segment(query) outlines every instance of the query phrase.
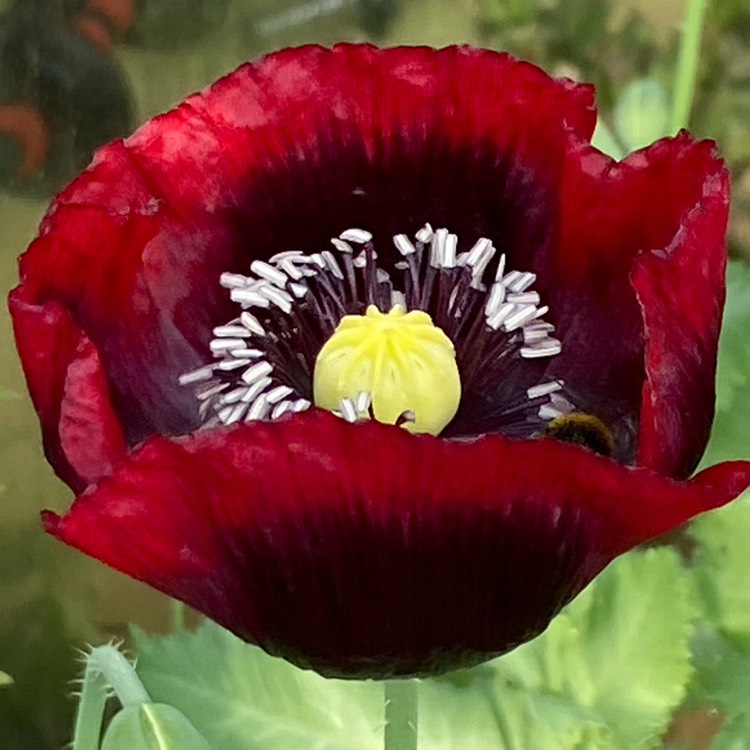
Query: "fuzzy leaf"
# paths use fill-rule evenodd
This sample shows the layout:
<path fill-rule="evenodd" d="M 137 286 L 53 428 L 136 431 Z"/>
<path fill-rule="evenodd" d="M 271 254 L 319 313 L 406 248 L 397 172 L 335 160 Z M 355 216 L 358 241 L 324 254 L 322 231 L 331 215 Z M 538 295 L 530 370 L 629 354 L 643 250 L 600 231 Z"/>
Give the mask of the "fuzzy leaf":
<path fill-rule="evenodd" d="M 510 654 L 499 662 L 499 672 L 509 680 L 563 699 L 578 713 L 586 708 L 596 716 L 596 723 L 578 737 L 578 743 L 595 740 L 595 748 L 629 750 L 654 746 L 669 722 L 672 712 L 683 699 L 691 670 L 688 641 L 693 613 L 689 586 L 676 554 L 669 548 L 632 553 L 619 559 L 554 621 L 544 636 Z M 559 743 L 536 746 L 574 748 L 580 745 Z"/>
<path fill-rule="evenodd" d="M 183 632 L 166 638 L 151 639 L 137 633 L 138 656 L 137 671 L 152 699 L 173 705 L 184 713 L 215 750 L 351 750 L 353 737 L 359 750 L 378 749 L 382 746 L 382 686 L 372 683 L 358 683 L 325 679 L 311 672 L 300 670 L 241 641 L 211 622 L 206 622 L 194 633 Z"/>
<path fill-rule="evenodd" d="M 137 706 L 128 706 L 115 715 L 108 728 L 102 744 L 102 750 L 211 750 L 210 746 L 183 715 L 176 709 L 168 705 L 149 703 L 144 703 Z"/>
<path fill-rule="evenodd" d="M 700 544 L 694 571 L 697 587 L 702 597 L 706 615 L 711 623 L 721 632 L 731 637 L 750 639 L 750 587 L 748 583 L 748 571 L 750 567 L 750 546 L 746 543 L 750 535 L 750 493 L 746 493 L 742 498 L 720 510 L 704 516 L 693 525 L 691 534 Z"/>

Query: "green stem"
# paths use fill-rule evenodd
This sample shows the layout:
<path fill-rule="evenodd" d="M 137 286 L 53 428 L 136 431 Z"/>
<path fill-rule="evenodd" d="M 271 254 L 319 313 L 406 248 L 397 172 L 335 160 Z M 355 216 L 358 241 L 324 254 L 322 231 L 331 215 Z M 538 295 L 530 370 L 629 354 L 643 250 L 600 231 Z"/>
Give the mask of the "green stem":
<path fill-rule="evenodd" d="M 78 703 L 75 723 L 72 750 L 98 750 L 104 711 L 107 698 L 107 687 L 105 679 L 99 671 L 92 668 L 90 662 L 87 660 L 80 697 Z"/>
<path fill-rule="evenodd" d="M 178 633 L 186 630 L 186 605 L 182 602 L 175 599 L 170 599 L 171 631 L 173 633 Z"/>
<path fill-rule="evenodd" d="M 384 750 L 417 750 L 418 732 L 418 708 L 417 681 L 412 679 L 386 681 L 384 690 L 385 702 Z"/>
<path fill-rule="evenodd" d="M 87 657 L 81 693 L 76 717 L 72 750 L 98 750 L 108 687 L 112 688 L 123 706 L 139 705 L 150 701 L 150 697 L 137 675 L 133 667 L 118 649 L 110 645 L 96 647 Z"/>
<path fill-rule="evenodd" d="M 708 5 L 708 0 L 688 0 L 688 3 L 678 57 L 673 96 L 673 102 L 670 127 L 673 133 L 688 125 L 695 92 L 698 67 L 700 57 L 701 41 L 705 15 Z"/>

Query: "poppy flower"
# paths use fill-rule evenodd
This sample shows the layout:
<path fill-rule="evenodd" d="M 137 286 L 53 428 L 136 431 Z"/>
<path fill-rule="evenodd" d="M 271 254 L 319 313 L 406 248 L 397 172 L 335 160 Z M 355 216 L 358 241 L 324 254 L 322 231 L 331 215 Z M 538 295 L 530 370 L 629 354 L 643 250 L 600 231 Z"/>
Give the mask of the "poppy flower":
<path fill-rule="evenodd" d="M 327 675 L 362 678 L 433 674 L 481 662 L 531 638 L 617 555 L 739 495 L 750 483 L 750 462 L 724 463 L 690 477 L 707 442 L 713 411 L 717 341 L 723 305 L 728 176 L 713 144 L 682 133 L 615 163 L 588 143 L 596 120 L 592 91 L 505 55 L 462 47 L 441 50 L 346 45 L 283 51 L 249 64 L 97 154 L 91 166 L 56 199 L 21 264 L 21 283 L 9 297 L 17 342 L 51 465 L 79 496 L 66 514 L 44 513 L 45 528 L 64 542 L 193 606 L 251 643 Z"/>

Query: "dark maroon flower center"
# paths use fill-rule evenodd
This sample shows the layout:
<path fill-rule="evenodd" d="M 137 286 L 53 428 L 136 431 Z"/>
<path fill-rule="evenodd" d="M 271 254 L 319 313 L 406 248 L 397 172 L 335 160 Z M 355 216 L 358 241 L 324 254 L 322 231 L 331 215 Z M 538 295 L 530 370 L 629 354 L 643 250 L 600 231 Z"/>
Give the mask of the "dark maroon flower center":
<path fill-rule="evenodd" d="M 314 403 L 313 386 L 316 358 L 345 315 L 361 315 L 372 305 L 385 314 L 395 306 L 425 312 L 453 344 L 461 385 L 461 398 L 456 414 L 441 433 L 445 437 L 465 437 L 494 432 L 516 437 L 530 437 L 542 433 L 550 421 L 573 410 L 562 381 L 546 375 L 550 359 L 560 352 L 563 344 L 552 336 L 555 327 L 542 319 L 548 310 L 532 287 L 536 274 L 508 268 L 489 238 L 479 238 L 470 249 L 459 252 L 458 237 L 444 229 L 434 230 L 427 224 L 411 239 L 403 233 L 392 237 L 392 245 L 379 251 L 369 231 L 351 228 L 330 241 L 332 247 L 313 254 L 287 250 L 251 265 L 251 275 L 222 273 L 221 282 L 242 310 L 239 316 L 214 330 L 210 348 L 216 361 L 181 376 L 180 383 L 194 387 L 205 426 L 277 419 L 286 413 L 304 411 Z M 372 394 L 365 391 L 341 400 L 336 413 L 350 421 L 371 415 Z M 414 418 L 407 408 L 397 422 Z"/>

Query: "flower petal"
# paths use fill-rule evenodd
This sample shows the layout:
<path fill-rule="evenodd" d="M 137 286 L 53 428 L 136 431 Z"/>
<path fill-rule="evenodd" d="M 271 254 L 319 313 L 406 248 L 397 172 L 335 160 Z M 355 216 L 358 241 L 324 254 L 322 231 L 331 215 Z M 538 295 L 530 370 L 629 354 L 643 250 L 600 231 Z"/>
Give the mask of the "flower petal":
<path fill-rule="evenodd" d="M 582 142 L 572 150 L 571 168 L 563 182 L 561 221 L 555 252 L 542 274 L 559 337 L 564 341 L 563 353 L 552 362 L 552 374 L 564 379 L 578 408 L 599 414 L 620 434 L 618 458 L 638 464 L 680 478 L 690 475 L 704 449 L 712 416 L 716 351 L 723 298 L 728 188 L 726 170 L 711 141 L 696 141 L 683 132 L 675 138 L 663 140 L 617 163 Z"/>
<path fill-rule="evenodd" d="M 351 425 L 327 413 L 317 410 L 272 424 L 245 425 L 172 440 L 155 437 L 112 474 L 80 497 L 66 516 L 45 515 L 46 528 L 55 536 L 114 567 L 183 600 L 251 642 L 328 675 L 367 677 L 433 673 L 466 666 L 506 651 L 533 636 L 616 555 L 734 497 L 750 484 L 750 463 L 723 464 L 682 485 L 596 456 L 584 449 L 550 440 L 514 442 L 494 435 L 466 444 L 419 436 L 373 422 Z"/>
<path fill-rule="evenodd" d="M 14 327 L 32 398 L 41 421 L 46 455 L 60 477 L 78 491 L 109 473 L 125 454 L 125 440 L 110 400 L 108 384 L 97 350 L 75 324 L 68 313 L 57 302 L 41 306 L 28 303 L 23 297 L 23 288 L 11 293 L 10 305 L 13 315 Z"/>
<path fill-rule="evenodd" d="M 102 150 L 92 166 L 61 194 L 42 224 L 39 236 L 21 260 L 23 298 L 41 306 L 54 302 L 62 305 L 97 346 L 113 388 L 113 400 L 130 445 L 157 431 L 169 434 L 185 432 L 197 425 L 196 405 L 191 393 L 177 386 L 177 375 L 203 361 L 212 318 L 226 316 L 229 302 L 213 294 L 204 295 L 205 288 L 213 288 L 227 259 L 206 252 L 207 246 L 227 247 L 228 230 L 212 220 L 191 222 L 186 219 L 177 220 L 166 202 L 152 195 L 121 144 L 115 143 Z"/>
<path fill-rule="evenodd" d="M 60 195 L 44 222 L 39 236 L 21 261 L 25 297 L 34 303 L 60 302 L 97 347 L 111 381 L 115 406 L 131 446 L 154 433 L 181 434 L 197 427 L 196 404 L 189 390 L 176 387 L 178 375 L 206 361 L 212 327 L 225 321 L 231 308 L 217 281 L 222 270 L 246 271 L 252 258 L 292 248 L 319 248 L 348 226 L 367 225 L 384 236 L 415 230 L 428 219 L 468 233 L 467 239 L 490 231 L 497 242 L 520 253 L 548 244 L 556 210 L 555 193 L 565 159 L 565 132 L 589 138 L 595 119 L 591 87 L 551 79 L 538 68 L 505 55 L 466 48 L 380 50 L 364 45 L 343 45 L 332 50 L 310 47 L 281 52 L 242 68 L 173 111 L 152 120 L 131 137 L 101 150 L 89 169 Z M 527 127 L 530 111 L 534 112 L 534 128 Z"/>

